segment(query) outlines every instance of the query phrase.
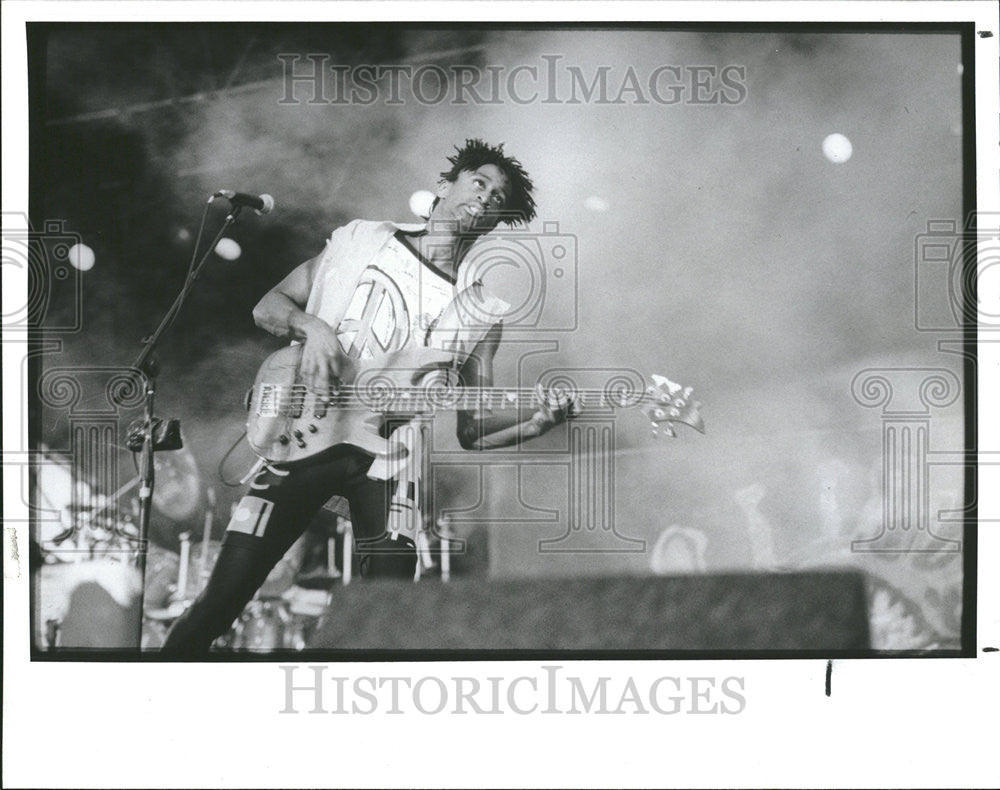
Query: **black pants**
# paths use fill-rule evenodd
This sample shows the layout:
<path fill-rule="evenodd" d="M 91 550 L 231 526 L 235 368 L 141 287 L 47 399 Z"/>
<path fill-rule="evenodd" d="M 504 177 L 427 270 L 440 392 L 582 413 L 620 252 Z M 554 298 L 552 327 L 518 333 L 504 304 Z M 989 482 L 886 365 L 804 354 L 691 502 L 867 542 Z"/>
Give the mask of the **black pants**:
<path fill-rule="evenodd" d="M 254 479 L 230 520 L 218 559 L 205 589 L 171 628 L 161 651 L 174 655 L 195 656 L 207 654 L 212 642 L 228 630 L 274 567 L 303 532 L 322 505 L 336 494 L 348 499 L 362 578 L 388 577 L 412 579 L 417 564 L 414 543 L 403 536 L 391 541 L 386 531 L 390 502 L 395 482 L 370 480 L 366 474 L 374 457 L 356 448 L 340 445 L 299 463 L 275 467 L 277 472 L 264 468 Z"/>

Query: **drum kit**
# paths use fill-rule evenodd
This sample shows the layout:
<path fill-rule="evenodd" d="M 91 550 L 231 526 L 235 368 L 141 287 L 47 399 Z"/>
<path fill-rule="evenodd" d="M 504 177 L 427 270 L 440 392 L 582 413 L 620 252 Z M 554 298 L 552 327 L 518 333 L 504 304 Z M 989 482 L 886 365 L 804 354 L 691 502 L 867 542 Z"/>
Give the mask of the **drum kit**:
<path fill-rule="evenodd" d="M 272 570 L 255 597 L 246 607 L 229 632 L 215 642 L 217 648 L 238 651 L 267 652 L 277 650 L 300 650 L 305 647 L 306 639 L 328 602 L 328 589 L 321 590 L 322 603 L 318 606 L 306 596 L 296 594 L 294 561 L 283 560 Z M 207 538 L 211 531 L 211 508 L 206 513 L 205 539 L 192 545 L 189 533 L 181 533 L 180 554 L 161 549 L 151 550 L 147 558 L 146 604 L 143 625 L 143 649 L 156 649 L 161 647 L 171 624 L 186 610 L 205 587 L 222 545 Z"/>
<path fill-rule="evenodd" d="M 245 608 L 228 633 L 216 640 L 215 647 L 234 651 L 267 652 L 278 650 L 302 650 L 322 613 L 328 608 L 331 586 L 344 578 L 334 565 L 332 549 L 327 569 L 304 578 L 300 573 L 306 536 L 303 535 L 268 575 L 255 597 Z M 221 542 L 211 540 L 215 501 L 213 492 L 209 487 L 202 540 L 195 543 L 188 532 L 181 533 L 179 554 L 152 546 L 147 559 L 146 594 L 142 649 L 151 650 L 161 647 L 172 622 L 186 610 L 206 586 L 221 549 Z"/>
<path fill-rule="evenodd" d="M 139 552 L 139 533 L 134 514 L 117 505 L 121 497 L 138 483 L 135 479 L 109 497 L 92 492 L 85 482 L 74 480 L 70 469 L 53 457 L 38 476 L 37 501 L 48 518 L 39 518 L 36 534 L 42 560 L 35 589 L 35 644 L 44 649 L 81 647 L 67 642 L 67 635 L 88 633 L 87 622 L 65 628 L 70 599 L 82 581 L 97 583 L 126 608 L 132 605 L 138 615 L 138 594 L 144 583 L 136 566 Z M 205 510 L 200 539 L 194 540 L 190 530 L 178 534 L 179 552 L 147 541 L 141 637 L 141 650 L 160 649 L 170 627 L 205 589 L 222 545 L 212 537 L 216 501 L 213 488 L 202 488 L 193 456 L 185 449 L 155 455 L 157 483 L 153 499 L 154 508 L 169 521 L 191 521 L 205 490 Z M 326 558 L 309 572 L 303 572 L 308 532 L 301 537 L 270 574 L 228 633 L 217 640 L 217 648 L 238 651 L 302 650 L 329 603 L 334 586 L 351 583 L 353 536 L 345 502 L 327 507 L 336 517 L 336 535 L 326 533 Z M 443 581 L 449 580 L 450 553 L 446 545 L 451 529 L 446 519 L 438 522 L 438 536 L 422 530 L 417 537 L 418 559 L 416 576 L 439 575 Z M 135 644 L 102 643 L 93 626 L 84 646 L 131 649 Z M 131 590 L 132 598 L 123 597 L 125 589 Z"/>
<path fill-rule="evenodd" d="M 125 608 L 138 605 L 138 593 L 142 585 L 136 563 L 139 552 L 139 534 L 134 515 L 119 505 L 121 499 L 139 480 L 131 481 L 110 497 L 94 492 L 84 481 L 74 480 L 71 469 L 56 456 L 47 453 L 38 473 L 36 490 L 39 516 L 35 532 L 42 562 L 35 579 L 34 640 L 40 649 L 92 647 L 134 648 L 135 644 L 113 644 L 94 632 L 81 643 L 66 635 L 93 632 L 87 622 L 67 623 L 67 617 L 80 617 L 71 611 L 70 601 L 82 582 L 95 583 Z M 161 647 L 171 624 L 182 614 L 206 586 L 222 545 L 211 537 L 216 503 L 213 489 L 207 488 L 202 534 L 196 542 L 189 531 L 179 534 L 179 552 L 149 541 L 147 545 L 141 650 L 155 650 Z M 283 560 L 267 578 L 256 598 L 246 608 L 229 633 L 218 640 L 218 646 L 234 650 L 261 651 L 304 648 L 305 639 L 326 605 L 329 588 L 309 592 L 295 588 L 296 567 Z M 172 522 L 187 519 L 196 513 L 202 489 L 194 459 L 188 449 L 155 454 L 157 482 L 153 500 L 154 509 Z M 84 612 L 84 618 L 98 624 L 97 612 Z M 335 568 L 323 580 L 331 581 L 341 576 Z"/>

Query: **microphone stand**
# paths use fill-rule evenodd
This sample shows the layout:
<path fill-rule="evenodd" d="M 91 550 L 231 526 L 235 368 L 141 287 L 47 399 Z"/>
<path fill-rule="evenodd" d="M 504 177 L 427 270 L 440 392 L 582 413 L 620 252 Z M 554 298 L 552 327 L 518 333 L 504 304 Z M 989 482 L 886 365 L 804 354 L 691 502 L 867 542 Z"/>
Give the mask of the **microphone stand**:
<path fill-rule="evenodd" d="M 234 224 L 244 206 L 234 205 L 220 229 L 200 260 L 191 268 L 181 290 L 153 333 L 142 340 L 143 348 L 132 366 L 144 375 L 144 411 L 143 440 L 139 467 L 139 514 L 137 566 L 139 570 L 141 583 L 139 601 L 139 628 L 136 645 L 141 651 L 145 595 L 147 541 L 155 480 L 154 451 L 154 400 L 159 363 L 154 354 L 158 341 L 177 316 L 186 297 L 192 289 L 206 262 L 227 229 Z M 197 248 L 192 256 L 197 256 Z M 214 195 L 207 203 L 214 200 Z"/>

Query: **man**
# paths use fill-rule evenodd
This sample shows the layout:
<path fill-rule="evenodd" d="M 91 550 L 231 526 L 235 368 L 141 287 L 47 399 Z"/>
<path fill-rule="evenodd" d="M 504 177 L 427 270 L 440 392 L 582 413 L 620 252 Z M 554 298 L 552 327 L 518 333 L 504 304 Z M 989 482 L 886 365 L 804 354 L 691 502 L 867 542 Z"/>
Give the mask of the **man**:
<path fill-rule="evenodd" d="M 365 360 L 420 347 L 436 347 L 449 353 L 459 383 L 466 387 L 491 387 L 494 356 L 501 341 L 503 302 L 489 295 L 474 275 L 463 277 L 462 266 L 474 242 L 503 222 L 527 224 L 535 215 L 532 181 L 518 160 L 479 140 L 469 140 L 448 160 L 452 168 L 442 173 L 427 227 L 356 221 L 334 231 L 323 252 L 299 266 L 264 296 L 253 311 L 258 327 L 302 345 L 299 378 L 314 392 L 326 393 L 351 380 Z M 413 539 L 397 528 L 387 532 L 391 509 L 406 495 L 398 479 L 379 479 L 373 455 L 351 444 L 338 444 L 310 457 L 289 464 L 265 464 L 236 510 L 227 530 L 220 555 L 205 590 L 172 628 L 162 649 L 173 654 L 204 655 L 215 638 L 226 631 L 324 502 L 336 494 L 349 500 L 362 577 L 413 578 L 417 558 Z M 457 433 L 462 448 L 479 450 L 509 446 L 544 433 L 567 418 L 569 405 L 558 405 L 538 390 L 539 408 L 529 417 L 496 415 L 484 408 L 458 412 Z M 467 307 L 474 306 L 479 319 L 469 319 Z"/>

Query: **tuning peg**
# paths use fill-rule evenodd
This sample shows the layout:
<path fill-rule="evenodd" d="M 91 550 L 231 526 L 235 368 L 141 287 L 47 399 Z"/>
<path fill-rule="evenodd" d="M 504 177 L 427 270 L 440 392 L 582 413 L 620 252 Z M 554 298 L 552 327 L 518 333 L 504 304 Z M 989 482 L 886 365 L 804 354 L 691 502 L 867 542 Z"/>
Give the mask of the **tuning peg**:
<path fill-rule="evenodd" d="M 666 377 L 656 374 L 652 374 L 651 378 L 658 387 L 662 388 L 666 388 L 670 395 L 672 395 L 681 389 L 681 385 L 672 381 Z"/>

